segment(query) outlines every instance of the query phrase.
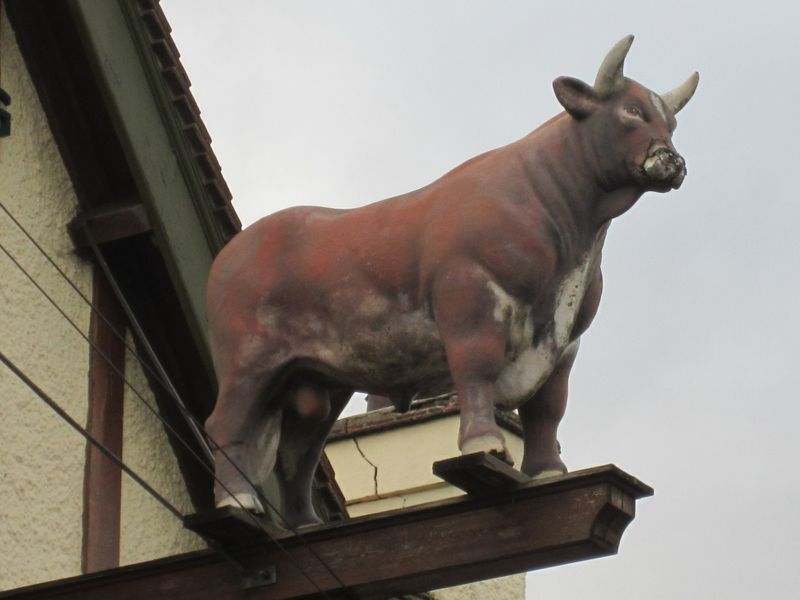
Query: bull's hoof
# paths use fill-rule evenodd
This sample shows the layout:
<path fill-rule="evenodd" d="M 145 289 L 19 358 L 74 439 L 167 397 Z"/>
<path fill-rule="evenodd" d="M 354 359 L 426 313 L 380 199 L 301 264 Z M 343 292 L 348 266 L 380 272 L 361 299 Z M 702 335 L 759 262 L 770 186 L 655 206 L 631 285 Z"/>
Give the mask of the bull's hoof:
<path fill-rule="evenodd" d="M 216 503 L 216 508 L 221 508 L 229 506 L 236 508 L 241 508 L 257 514 L 264 514 L 264 508 L 260 501 L 255 494 L 249 493 L 237 493 L 232 496 L 228 495 Z"/>
<path fill-rule="evenodd" d="M 556 457 L 545 460 L 540 460 L 536 461 L 530 460 L 527 461 L 523 460 L 521 471 L 533 479 L 538 480 L 561 476 L 568 472 L 566 465 L 561 461 L 559 457 Z"/>
<path fill-rule="evenodd" d="M 300 530 L 318 526 L 324 523 L 322 519 L 315 514 L 311 515 L 304 515 L 300 516 L 292 515 L 285 515 L 287 524 L 291 529 Z"/>
<path fill-rule="evenodd" d="M 290 529 L 297 529 L 317 526 L 324 523 L 314 509 L 310 498 L 299 500 L 282 505 L 282 516 L 285 523 Z"/>
<path fill-rule="evenodd" d="M 532 480 L 540 480 L 564 475 L 566 471 L 555 469 L 546 469 L 532 476 Z"/>
<path fill-rule="evenodd" d="M 514 465 L 514 461 L 513 457 L 502 439 L 490 434 L 484 434 L 465 439 L 462 443 L 460 448 L 462 455 L 483 452 L 495 455 L 502 460 L 512 466 Z"/>

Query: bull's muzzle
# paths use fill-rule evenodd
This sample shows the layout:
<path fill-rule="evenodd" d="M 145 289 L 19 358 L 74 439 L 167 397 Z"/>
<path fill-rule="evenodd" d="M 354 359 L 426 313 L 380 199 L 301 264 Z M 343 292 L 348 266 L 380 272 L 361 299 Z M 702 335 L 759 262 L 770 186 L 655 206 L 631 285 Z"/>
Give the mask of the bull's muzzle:
<path fill-rule="evenodd" d="M 673 150 L 665 146 L 659 146 L 650 151 L 642 167 L 647 180 L 653 184 L 656 188 L 669 189 L 678 189 L 681 185 L 686 175 L 686 167 L 684 159 Z"/>

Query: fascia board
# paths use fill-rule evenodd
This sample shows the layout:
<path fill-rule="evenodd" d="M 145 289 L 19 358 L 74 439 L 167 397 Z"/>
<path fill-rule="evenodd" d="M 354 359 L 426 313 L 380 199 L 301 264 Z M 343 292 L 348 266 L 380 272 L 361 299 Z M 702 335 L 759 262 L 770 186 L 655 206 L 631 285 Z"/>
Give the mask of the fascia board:
<path fill-rule="evenodd" d="M 134 178 L 153 225 L 153 231 L 206 368 L 211 372 L 205 303 L 205 286 L 213 257 L 222 245 L 222 238 L 208 214 L 211 210 L 204 195 L 200 176 L 188 152 L 152 56 L 147 47 L 133 8 L 127 1 L 70 0 L 70 6 Z"/>

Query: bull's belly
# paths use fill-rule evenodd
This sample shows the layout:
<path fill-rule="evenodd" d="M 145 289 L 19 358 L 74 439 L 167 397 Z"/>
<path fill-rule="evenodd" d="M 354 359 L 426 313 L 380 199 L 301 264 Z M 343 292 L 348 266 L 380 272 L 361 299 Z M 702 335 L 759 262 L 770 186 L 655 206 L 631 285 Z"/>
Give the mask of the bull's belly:
<path fill-rule="evenodd" d="M 397 395 L 424 397 L 429 394 L 441 393 L 452 388 L 444 347 L 435 322 L 423 311 L 403 311 L 389 309 L 376 316 L 373 311 L 355 310 L 343 312 L 330 320 L 324 329 L 316 328 L 318 335 L 306 339 L 301 352 L 311 358 L 316 359 L 330 376 L 360 391 L 392 396 Z"/>
<path fill-rule="evenodd" d="M 392 315 L 391 325 L 380 329 L 371 328 L 367 323 L 356 324 L 351 321 L 348 328 L 329 340 L 317 340 L 328 350 L 335 348 L 335 352 L 328 352 L 328 366 L 335 377 L 361 391 L 390 396 L 404 396 L 422 398 L 455 390 L 446 357 L 445 349 L 434 321 L 423 314 Z M 510 410 L 516 409 L 531 397 L 547 380 L 570 344 L 570 335 L 556 336 L 556 327 L 549 327 L 553 332 L 534 344 L 532 329 L 525 324 L 522 331 L 509 331 L 510 338 L 504 366 L 494 383 L 495 405 Z"/>
<path fill-rule="evenodd" d="M 344 288 L 328 297 L 328 306 L 298 313 L 285 307 L 263 306 L 258 316 L 266 337 L 281 338 L 280 362 L 285 364 L 297 359 L 307 359 L 335 379 L 357 390 L 390 396 L 423 397 L 453 390 L 444 347 L 437 325 L 428 311 L 413 308 L 402 298 L 392 300 L 363 290 Z M 507 409 L 517 408 L 531 397 L 545 382 L 572 341 L 572 329 L 585 291 L 589 261 L 587 260 L 561 281 L 549 322 L 537 324 L 547 332 L 536 335 L 530 305 L 510 296 L 498 285 L 490 281 L 488 285 L 496 298 L 494 314 L 486 316 L 504 323 L 509 337 L 505 364 L 494 383 L 496 404 Z"/>

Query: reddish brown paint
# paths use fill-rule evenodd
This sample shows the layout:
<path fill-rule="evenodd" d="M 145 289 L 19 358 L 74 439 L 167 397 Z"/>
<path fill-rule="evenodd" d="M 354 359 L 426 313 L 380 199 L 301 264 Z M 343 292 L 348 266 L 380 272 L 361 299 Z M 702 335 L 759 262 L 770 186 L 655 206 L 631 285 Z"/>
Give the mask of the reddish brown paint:
<path fill-rule="evenodd" d="M 123 412 L 125 356 L 125 343 L 116 332 L 124 332 L 127 324 L 124 312 L 102 272 L 96 267 L 93 273 L 93 305 L 98 308 L 91 313 L 89 336 L 94 347 L 90 353 L 87 431 L 118 457 L 123 455 Z M 84 480 L 83 540 L 82 549 L 82 572 L 90 573 L 119 566 L 121 505 L 121 470 L 91 444 L 87 443 Z"/>
<path fill-rule="evenodd" d="M 292 525 L 316 520 L 310 504 L 310 481 L 328 431 L 354 389 L 389 397 L 403 411 L 413 398 L 456 388 L 461 410 L 460 448 L 478 442 L 504 452 L 503 437 L 493 418 L 496 402 L 520 409 L 525 434 L 524 473 L 565 472 L 555 435 L 566 404 L 567 380 L 577 347 L 572 343 L 588 327 L 598 307 L 602 285 L 600 252 L 609 220 L 628 210 L 646 190 L 665 191 L 680 186 L 686 171 L 671 142 L 675 115 L 660 116 L 646 87 L 625 78 L 620 90 L 603 99 L 581 81 L 562 77 L 553 82 L 556 95 L 566 110 L 517 142 L 473 158 L 423 189 L 353 210 L 297 206 L 262 219 L 238 235 L 220 254 L 211 271 L 208 294 L 212 349 L 221 388 L 216 408 L 206 425 L 209 432 L 257 483 L 271 471 L 273 449 L 258 444 L 278 443 L 277 468 L 284 485 L 284 511 Z M 518 383 L 527 391 L 523 399 L 498 397 L 499 378 L 528 344 L 538 352 L 551 342 L 553 365 L 537 383 Z M 564 279 L 586 260 L 590 260 L 584 289 L 567 342 L 558 347 L 554 309 Z M 251 489 L 240 475 L 218 456 L 218 475 L 232 491 L 246 493 Z M 532 324 L 533 340 L 518 340 L 520 314 Z M 497 289 L 515 301 L 514 307 L 498 316 L 503 307 Z M 645 170 L 645 160 L 660 153 L 664 156 Z M 226 495 L 217 487 L 218 500 Z"/>

